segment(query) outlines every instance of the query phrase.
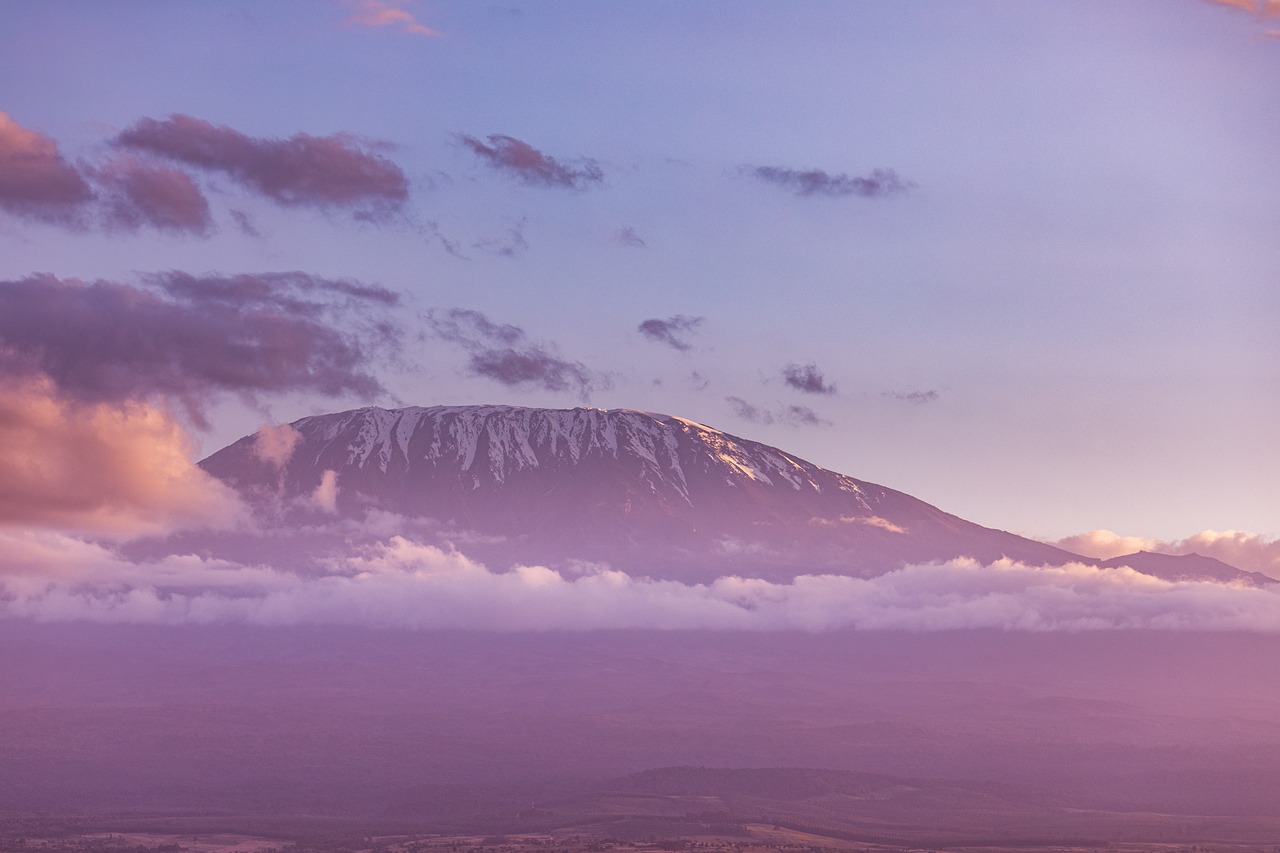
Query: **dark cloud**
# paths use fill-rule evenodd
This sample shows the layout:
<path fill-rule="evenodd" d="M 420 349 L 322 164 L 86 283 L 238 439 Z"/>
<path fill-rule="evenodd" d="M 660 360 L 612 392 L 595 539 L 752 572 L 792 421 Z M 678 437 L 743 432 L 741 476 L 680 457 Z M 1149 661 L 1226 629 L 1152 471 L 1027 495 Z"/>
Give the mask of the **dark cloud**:
<path fill-rule="evenodd" d="M 907 391 L 894 391 L 884 392 L 884 396 L 905 402 L 917 405 L 922 405 L 934 402 L 939 398 L 939 392 L 935 390 L 927 390 L 925 391 L 913 390 Z"/>
<path fill-rule="evenodd" d="M 774 419 L 769 412 L 751 404 L 739 397 L 729 396 L 724 399 L 731 404 L 735 417 L 754 423 L 772 424 Z"/>
<path fill-rule="evenodd" d="M 428 312 L 428 323 L 438 338 L 459 345 L 470 352 L 468 369 L 472 374 L 492 379 L 509 387 L 534 386 L 557 392 L 574 390 L 585 399 L 597 386 L 607 383 L 584 365 L 560 357 L 553 346 L 530 342 L 522 328 L 513 325 L 495 323 L 481 312 L 469 309 L 452 309 L 444 313 Z"/>
<path fill-rule="evenodd" d="M 634 228 L 629 226 L 621 229 L 617 234 L 617 241 L 623 245 L 636 248 L 643 248 L 647 246 L 647 242 L 638 234 Z"/>
<path fill-rule="evenodd" d="M 408 198 L 408 179 L 398 166 L 351 135 L 341 134 L 319 137 L 300 133 L 286 139 L 253 138 L 233 129 L 180 114 L 162 120 L 142 119 L 116 137 L 117 145 L 162 156 L 201 169 L 221 173 L 283 205 L 350 210 L 362 218 L 381 219 L 399 210 Z"/>
<path fill-rule="evenodd" d="M 523 348 L 487 349 L 471 354 L 469 368 L 474 374 L 490 378 L 510 387 L 525 385 L 535 385 L 550 391 L 561 391 L 574 390 L 586 397 L 593 385 L 592 373 L 583 365 L 559 358 L 539 346 L 528 346 Z"/>
<path fill-rule="evenodd" d="M 214 228 L 208 202 L 201 190 L 188 174 L 176 168 L 148 163 L 134 157 L 123 157 L 110 161 L 92 172 L 94 178 L 104 189 L 103 210 L 104 224 L 110 229 L 136 231 L 145 225 L 164 231 L 208 236 Z"/>
<path fill-rule="evenodd" d="M 81 219 L 85 206 L 93 200 L 94 195 L 87 181 L 61 154 L 55 141 L 39 133 L 22 127 L 5 113 L 0 112 L 0 208 L 15 215 L 70 227 L 82 225 Z"/>
<path fill-rule="evenodd" d="M 834 384 L 828 383 L 823 374 L 813 362 L 804 365 L 790 364 L 783 368 L 782 375 L 787 385 L 804 393 L 817 394 L 834 394 L 836 390 Z"/>
<path fill-rule="evenodd" d="M 703 316 L 691 317 L 680 315 L 675 315 L 664 320 L 655 318 L 647 319 L 640 323 L 637 330 L 642 335 L 652 341 L 665 344 L 680 351 L 688 351 L 692 346 L 687 339 L 705 320 Z"/>
<path fill-rule="evenodd" d="M 580 189 L 603 181 L 603 172 L 594 160 L 587 158 L 580 159 L 577 166 L 568 165 L 547 155 L 518 139 L 503 135 L 489 135 L 487 144 L 474 137 L 460 133 L 457 138 L 470 150 L 494 168 L 512 174 L 527 184 L 538 186 L 560 187 Z"/>
<path fill-rule="evenodd" d="M 913 187 L 912 183 L 904 180 L 892 169 L 876 169 L 867 177 L 850 176 L 845 174 L 831 174 L 821 170 L 799 170 L 774 166 L 748 166 L 743 169 L 758 179 L 794 190 L 799 195 L 852 196 L 875 198 L 901 193 Z"/>
<path fill-rule="evenodd" d="M 782 406 L 773 411 L 754 405 L 739 397 L 732 396 L 724 398 L 731 406 L 736 417 L 754 423 L 769 425 L 777 423 L 789 426 L 827 426 L 831 423 L 820 416 L 810 408 L 796 405 Z"/>
<path fill-rule="evenodd" d="M 394 294 L 364 284 L 315 278 L 302 273 L 199 278 L 176 272 L 150 277 L 147 287 L 104 281 L 86 283 L 41 275 L 0 283 L 0 373 L 46 377 L 70 400 L 94 402 L 165 397 L 178 401 L 195 421 L 203 426 L 203 411 L 211 396 L 228 391 L 252 400 L 267 392 L 310 392 L 333 396 L 350 393 L 366 397 L 382 393 L 382 386 L 369 372 L 372 353 L 398 346 L 397 331 L 386 321 L 355 316 L 394 303 Z"/>

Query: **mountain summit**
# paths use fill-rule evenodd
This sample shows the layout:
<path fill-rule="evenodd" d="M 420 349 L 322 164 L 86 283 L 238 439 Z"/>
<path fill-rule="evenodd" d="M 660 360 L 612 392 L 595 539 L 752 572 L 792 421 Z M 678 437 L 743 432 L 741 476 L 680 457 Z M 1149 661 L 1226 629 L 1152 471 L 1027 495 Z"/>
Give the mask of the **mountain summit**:
<path fill-rule="evenodd" d="M 567 566 L 600 562 L 636 575 L 706 582 L 729 573 L 780 580 L 817 572 L 872 577 L 906 564 L 971 557 L 985 564 L 1006 557 L 1037 566 L 1091 561 L 1046 544 L 971 523 L 901 492 L 830 471 L 778 449 L 675 416 L 624 409 L 547 409 L 485 405 L 362 409 L 309 417 L 241 439 L 200 462 L 204 469 L 236 488 L 251 502 L 304 515 L 330 513 L 349 520 L 378 512 L 437 522 L 466 552 L 489 561 Z"/>

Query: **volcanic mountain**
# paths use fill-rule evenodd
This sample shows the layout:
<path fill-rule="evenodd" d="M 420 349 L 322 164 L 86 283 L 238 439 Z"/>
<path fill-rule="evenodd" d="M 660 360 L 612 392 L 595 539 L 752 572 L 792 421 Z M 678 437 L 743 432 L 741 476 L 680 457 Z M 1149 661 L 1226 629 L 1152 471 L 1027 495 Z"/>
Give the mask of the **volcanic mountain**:
<path fill-rule="evenodd" d="M 295 523 L 392 515 L 433 521 L 443 538 L 491 564 L 538 564 L 565 567 L 599 562 L 635 575 L 705 582 L 727 574 L 782 580 L 819 572 L 871 577 L 907 564 L 970 557 L 985 564 L 1005 557 L 1036 566 L 1092 561 L 1046 544 L 969 522 L 898 491 L 827 470 L 783 451 L 678 417 L 634 410 L 581 408 L 558 410 L 488 405 L 362 409 L 302 418 L 286 427 L 247 436 L 206 458 L 200 466 L 238 490 L 266 515 L 292 516 Z"/>

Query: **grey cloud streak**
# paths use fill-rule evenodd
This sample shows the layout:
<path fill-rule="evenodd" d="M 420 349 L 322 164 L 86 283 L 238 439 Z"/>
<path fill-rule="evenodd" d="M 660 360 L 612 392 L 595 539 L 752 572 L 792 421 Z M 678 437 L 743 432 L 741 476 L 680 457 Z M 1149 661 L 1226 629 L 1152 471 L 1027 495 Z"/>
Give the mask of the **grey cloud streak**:
<path fill-rule="evenodd" d="M 532 186 L 556 187 L 578 189 L 603 182 L 603 172 L 594 160 L 587 158 L 580 159 L 577 166 L 566 164 L 538 150 L 524 141 L 505 135 L 488 135 L 486 143 L 475 137 L 465 134 L 457 134 L 459 141 L 473 153 L 493 168 L 511 175 Z"/>
<path fill-rule="evenodd" d="M 475 310 L 454 308 L 442 313 L 437 311 L 428 312 L 427 322 L 437 338 L 458 345 L 469 352 L 468 371 L 474 375 L 494 380 L 509 387 L 532 386 L 555 392 L 574 391 L 585 399 L 598 387 L 607 385 L 607 380 L 581 363 L 562 358 L 553 346 L 529 341 L 523 329 L 517 326 L 492 322 L 484 313 Z"/>
<path fill-rule="evenodd" d="M 680 351 L 688 351 L 692 346 L 688 339 L 706 319 L 701 316 L 691 317 L 683 315 L 675 315 L 666 319 L 652 318 L 642 321 L 637 328 L 638 332 L 648 340 L 664 344 Z"/>
<path fill-rule="evenodd" d="M 745 166 L 742 170 L 761 181 L 794 190 L 797 195 L 839 197 L 854 196 L 864 198 L 879 198 L 904 193 L 915 186 L 911 183 L 901 178 L 893 169 L 876 168 L 868 177 L 850 176 L 846 174 L 832 174 L 819 169 L 801 170 L 777 166 Z"/>
<path fill-rule="evenodd" d="M 821 417 L 809 407 L 796 405 L 778 406 L 774 411 L 752 404 L 737 396 L 730 396 L 725 398 L 732 408 L 735 416 L 749 422 L 770 425 L 777 423 L 795 427 L 800 426 L 829 426 L 831 422 Z"/>

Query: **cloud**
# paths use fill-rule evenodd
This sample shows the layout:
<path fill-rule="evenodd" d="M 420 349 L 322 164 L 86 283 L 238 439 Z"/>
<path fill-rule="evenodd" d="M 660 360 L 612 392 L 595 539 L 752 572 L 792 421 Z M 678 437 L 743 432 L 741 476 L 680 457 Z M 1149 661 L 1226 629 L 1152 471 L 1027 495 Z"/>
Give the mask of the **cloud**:
<path fill-rule="evenodd" d="M 836 390 L 834 384 L 828 383 L 823 374 L 814 363 L 802 364 L 790 364 L 783 368 L 782 375 L 786 384 L 795 389 L 805 393 L 830 395 L 835 394 Z"/>
<path fill-rule="evenodd" d="M 300 133 L 286 139 L 253 138 L 226 126 L 220 126 L 179 113 L 163 120 L 144 118 L 117 136 L 116 145 L 132 150 L 143 151 L 207 171 L 224 174 L 240 184 L 285 206 L 310 207 L 326 210 L 345 209 L 364 219 L 383 220 L 401 209 L 408 197 L 408 180 L 399 166 L 349 134 L 318 137 Z"/>
<path fill-rule="evenodd" d="M 254 436 L 253 456 L 277 469 L 283 469 L 292 456 L 295 449 L 302 439 L 302 435 L 289 424 L 263 426 Z"/>
<path fill-rule="evenodd" d="M 634 228 L 629 226 L 621 229 L 617 232 L 616 239 L 622 245 L 637 248 L 643 248 L 647 246 L 647 242 L 640 236 Z"/>
<path fill-rule="evenodd" d="M 164 231 L 206 236 L 213 231 L 213 222 L 208 202 L 201 190 L 188 174 L 175 168 L 148 163 L 136 157 L 125 156 L 109 161 L 103 166 L 92 171 L 93 177 L 105 190 L 104 209 L 105 224 L 109 229 L 133 231 L 148 226 Z"/>
<path fill-rule="evenodd" d="M 938 391 L 934 390 L 918 391 L 920 390 L 910 390 L 906 391 L 887 391 L 883 393 L 885 397 L 916 405 L 925 405 L 936 401 L 940 396 Z"/>
<path fill-rule="evenodd" d="M 528 244 L 524 237 L 524 229 L 527 223 L 527 219 L 523 218 L 505 230 L 505 235 L 501 238 L 488 238 L 480 240 L 472 244 L 473 248 L 495 256 L 513 258 L 523 254 L 528 248 Z"/>
<path fill-rule="evenodd" d="M 81 227 L 84 208 L 95 198 L 91 187 L 79 171 L 62 156 L 55 141 L 37 132 L 22 127 L 7 114 L 0 111 L 0 209 L 21 217 L 71 227 Z"/>
<path fill-rule="evenodd" d="M 730 396 L 725 398 L 730 404 L 736 417 L 754 423 L 769 425 L 776 423 L 791 426 L 827 426 L 831 423 L 808 407 L 795 405 L 779 406 L 773 411 L 756 406 L 737 396 Z"/>
<path fill-rule="evenodd" d="M 580 363 L 568 362 L 538 347 L 527 347 L 522 349 L 489 349 L 478 352 L 471 356 L 469 368 L 473 374 L 490 378 L 510 387 L 525 385 L 534 385 L 550 391 L 559 391 L 575 390 L 585 397 L 593 388 L 593 375 Z"/>
<path fill-rule="evenodd" d="M 403 8 L 409 4 L 409 0 L 346 0 L 346 5 L 354 10 L 342 23 L 344 26 L 374 28 L 393 28 L 410 35 L 429 37 L 438 37 L 441 33 L 419 22 L 412 13 Z"/>
<path fill-rule="evenodd" d="M 1109 530 L 1099 529 L 1061 539 L 1051 543 L 1071 552 L 1101 559 L 1109 559 L 1142 551 L 1175 555 L 1181 555 L 1194 553 L 1213 558 L 1245 571 L 1259 572 L 1280 580 L 1280 539 L 1273 539 L 1257 533 L 1233 530 L 1222 531 L 1206 530 L 1181 539 L 1163 541 L 1141 537 L 1122 536 Z"/>
<path fill-rule="evenodd" d="M 358 547 L 355 551 L 313 563 L 321 573 L 306 575 L 180 553 L 134 564 L 110 549 L 65 537 L 41 536 L 0 531 L 0 615 L 33 619 L 183 624 L 350 625 L 390 628 L 502 630 L 791 630 L 884 629 L 930 631 L 980 628 L 1015 631 L 1182 630 L 1280 631 L 1280 589 L 1198 581 L 1165 581 L 1124 568 L 1106 569 L 1078 564 L 1052 568 L 1031 567 L 1005 559 L 986 566 L 967 559 L 911 566 L 873 578 L 808 574 L 783 583 L 727 575 L 705 585 L 637 578 L 602 566 L 581 566 L 569 574 L 533 564 L 497 571 L 455 550 L 395 534 Z"/>
<path fill-rule="evenodd" d="M 311 502 L 318 510 L 335 516 L 338 512 L 337 500 L 339 492 L 338 477 L 338 471 L 327 469 L 322 474 L 320 482 L 310 495 Z"/>
<path fill-rule="evenodd" d="M 471 151 L 494 168 L 512 175 L 529 185 L 580 189 L 603 182 L 603 173 L 594 159 L 581 158 L 576 167 L 559 161 L 539 151 L 521 140 L 506 135 L 489 135 L 487 145 L 475 137 L 458 133 L 458 139 Z"/>
<path fill-rule="evenodd" d="M 1280 17 L 1280 0 L 1206 0 L 1211 4 L 1234 9 L 1265 18 L 1270 17 Z"/>
<path fill-rule="evenodd" d="M 556 392 L 574 390 L 584 399 L 599 386 L 607 385 L 607 380 L 581 363 L 563 359 L 552 345 L 529 342 L 523 328 L 512 325 L 495 323 L 481 312 L 470 309 L 451 309 L 443 314 L 434 311 L 428 313 L 428 323 L 437 338 L 456 344 L 470 352 L 468 370 L 471 374 L 495 380 L 508 387 L 533 386 Z"/>
<path fill-rule="evenodd" d="M 842 174 L 830 174 L 821 170 L 798 170 L 775 166 L 743 166 L 745 172 L 760 180 L 793 190 L 799 195 L 806 196 L 820 195 L 834 197 L 855 196 L 865 198 L 878 198 L 904 193 L 915 185 L 904 180 L 892 169 L 877 168 L 867 177 L 859 177 Z"/>
<path fill-rule="evenodd" d="M 638 332 L 649 340 L 667 345 L 683 352 L 692 349 L 688 339 L 706 319 L 701 316 L 691 317 L 683 315 L 675 315 L 664 320 L 655 318 L 647 319 L 639 324 Z"/>
<path fill-rule="evenodd" d="M 104 281 L 85 283 L 41 274 L 14 281 L 0 281 L 0 371 L 11 376 L 46 376 L 69 398 L 89 402 L 170 398 L 180 402 L 199 424 L 210 397 L 224 391 L 252 399 L 265 392 L 312 392 L 334 397 L 346 393 L 373 397 L 383 388 L 369 371 L 373 353 L 397 346 L 396 331 L 378 319 L 351 319 L 395 302 L 395 295 L 380 288 L 349 281 L 323 279 L 300 273 L 195 277 L 175 272 L 150 277 L 151 288 Z"/>
<path fill-rule="evenodd" d="M 191 447 L 188 435 L 161 405 L 135 401 L 86 403 L 63 396 L 47 377 L 0 378 L 0 525 L 41 525 L 132 534 L 165 530 L 184 525 L 226 525 L 237 519 L 241 510 L 237 499 L 228 488 L 191 463 Z"/>

